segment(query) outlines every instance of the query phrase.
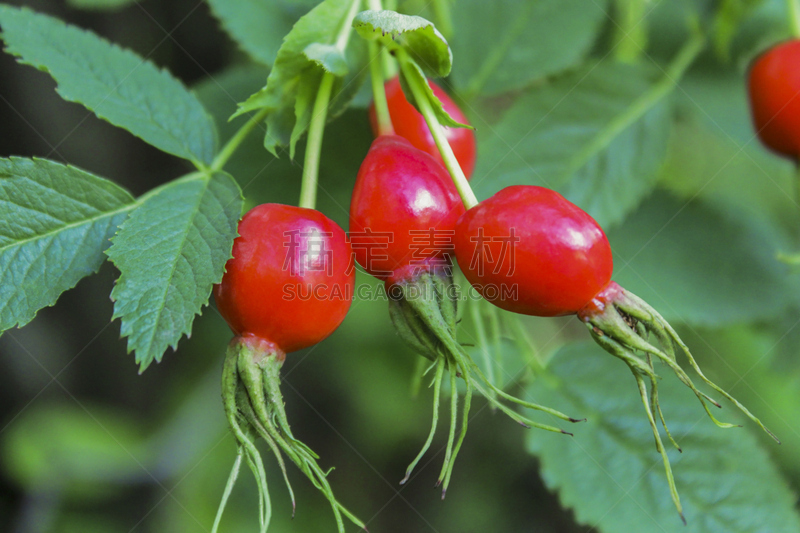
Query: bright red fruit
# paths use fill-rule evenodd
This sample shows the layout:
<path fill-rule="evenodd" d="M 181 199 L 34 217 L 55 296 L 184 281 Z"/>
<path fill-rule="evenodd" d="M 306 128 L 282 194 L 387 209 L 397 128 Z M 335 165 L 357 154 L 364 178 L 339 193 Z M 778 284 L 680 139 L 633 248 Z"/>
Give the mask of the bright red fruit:
<path fill-rule="evenodd" d="M 458 262 L 470 283 L 488 300 L 504 309 L 522 314 L 540 316 L 558 316 L 576 313 L 609 284 L 613 269 L 611 249 L 603 231 L 592 217 L 554 191 L 537 186 L 510 186 L 466 212 L 459 221 L 456 230 L 455 251 Z"/>
<path fill-rule="evenodd" d="M 410 141 L 412 145 L 434 157 L 440 164 L 445 165 L 423 116 L 406 100 L 398 76 L 385 83 L 385 89 L 390 116 L 396 134 Z M 467 178 L 471 176 L 475 166 L 476 150 L 475 132 L 468 128 L 456 128 L 444 127 L 445 134 L 453 150 L 455 156 Z M 446 92 L 433 82 L 429 81 L 429 84 L 435 95 L 442 103 L 444 110 L 456 121 L 463 124 L 469 124 L 467 119 L 455 102 L 450 98 Z M 373 132 L 377 137 L 378 131 L 374 104 L 368 109 Z"/>
<path fill-rule="evenodd" d="M 350 236 L 353 250 L 358 263 L 374 276 L 384 280 L 403 267 L 435 262 L 449 265 L 448 248 L 452 251 L 452 240 L 456 221 L 464 212 L 464 207 L 449 174 L 433 157 L 411 145 L 406 139 L 396 136 L 379 136 L 373 143 L 358 172 L 350 207 Z"/>
<path fill-rule="evenodd" d="M 767 147 L 780 154 L 797 160 L 800 155 L 800 73 L 800 40 L 791 40 L 773 47 L 754 61 L 749 74 L 749 92 L 754 126 L 760 139 Z"/>
<path fill-rule="evenodd" d="M 342 322 L 350 306 L 354 283 L 354 269 L 350 268 L 350 248 L 343 230 L 334 222 L 318 211 L 279 204 L 264 204 L 251 209 L 239 223 L 240 236 L 234 241 L 233 256 L 226 264 L 226 272 L 220 284 L 214 287 L 214 295 L 220 312 L 236 335 L 244 337 L 255 336 L 272 343 L 285 354 L 316 344 L 331 334 Z"/>
<path fill-rule="evenodd" d="M 459 264 L 470 282 L 485 298 L 501 308 L 528 315 L 551 316 L 574 314 L 586 325 L 592 337 L 602 348 L 628 365 L 633 374 L 655 438 L 657 450 L 661 453 L 673 501 L 683 519 L 682 508 L 667 455 L 657 425 L 655 413 L 666 430 L 657 389 L 659 379 L 652 361 L 659 360 L 676 373 L 683 383 L 693 391 L 713 421 L 722 427 L 733 427 L 714 419 L 706 403 L 719 404 L 697 388 L 676 360 L 676 349 L 681 350 L 702 381 L 735 404 L 752 420 L 774 437 L 764 425 L 735 399 L 704 375 L 684 342 L 660 314 L 643 300 L 612 281 L 613 262 L 610 246 L 602 229 L 589 215 L 554 191 L 537 186 L 511 186 L 465 212 L 456 225 L 455 253 Z M 667 437 L 678 447 L 667 429 Z"/>

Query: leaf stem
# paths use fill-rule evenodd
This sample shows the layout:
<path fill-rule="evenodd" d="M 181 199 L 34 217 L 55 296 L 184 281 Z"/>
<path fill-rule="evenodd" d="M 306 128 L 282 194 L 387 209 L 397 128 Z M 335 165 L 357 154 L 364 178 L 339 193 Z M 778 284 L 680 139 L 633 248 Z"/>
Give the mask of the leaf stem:
<path fill-rule="evenodd" d="M 645 0 L 616 0 L 615 5 L 617 20 L 614 35 L 615 42 L 613 47 L 616 59 L 623 62 L 633 63 L 638 60 L 647 44 L 647 28 L 645 22 Z"/>
<path fill-rule="evenodd" d="M 643 116 L 675 88 L 686 70 L 703 49 L 706 41 L 704 36 L 698 31 L 694 33 L 663 72 L 663 77 L 648 90 L 630 104 L 622 113 L 618 115 L 596 134 L 592 140 L 573 156 L 568 171 L 563 175 L 569 175 L 581 168 L 596 154 L 608 146 L 623 131 Z"/>
<path fill-rule="evenodd" d="M 396 56 L 421 113 L 426 121 L 441 155 L 462 200 L 468 210 L 479 203 L 468 182 L 457 160 L 431 105 L 426 92 L 415 75 L 413 69 L 419 68 L 412 64 L 413 61 L 403 49 L 396 50 Z"/>
<path fill-rule="evenodd" d="M 796 37 L 800 37 L 800 0 L 787 0 L 787 6 L 789 11 L 790 27 L 792 35 Z"/>
<path fill-rule="evenodd" d="M 329 72 L 325 72 L 322 78 L 312 112 L 312 118 L 309 126 L 302 180 L 299 207 L 315 209 L 318 180 L 319 166 L 323 134 L 327 118 L 328 105 L 335 76 Z"/>
<path fill-rule="evenodd" d="M 375 109 L 378 127 L 378 135 L 394 135 L 394 130 L 388 106 L 384 85 L 384 81 L 382 67 L 384 59 L 381 48 L 377 42 L 371 40 L 368 44 L 369 48 L 370 62 L 370 75 L 372 87 L 374 105 Z"/>
<path fill-rule="evenodd" d="M 336 46 L 343 54 L 347 46 L 352 29 L 353 20 L 357 14 L 362 0 L 352 0 L 351 5 L 338 36 L 335 44 Z"/>
<path fill-rule="evenodd" d="M 433 9 L 435 14 L 437 25 L 436 25 L 442 35 L 448 40 L 453 36 L 453 28 L 451 11 L 449 2 L 451 0 L 433 0 Z"/>
<path fill-rule="evenodd" d="M 228 141 L 215 158 L 209 168 L 210 172 L 215 172 L 221 170 L 233 154 L 250 132 L 254 129 L 256 125 L 263 121 L 267 115 L 270 109 L 263 109 L 251 117 Z"/>

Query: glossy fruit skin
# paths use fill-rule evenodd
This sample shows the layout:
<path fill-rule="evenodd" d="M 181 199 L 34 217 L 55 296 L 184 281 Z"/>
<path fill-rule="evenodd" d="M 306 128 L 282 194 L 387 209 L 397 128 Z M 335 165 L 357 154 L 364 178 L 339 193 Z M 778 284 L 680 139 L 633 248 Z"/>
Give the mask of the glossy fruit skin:
<path fill-rule="evenodd" d="M 795 39 L 779 44 L 757 58 L 752 65 L 749 74 L 749 89 L 751 108 L 754 126 L 761 141 L 770 149 L 780 154 L 797 160 L 800 155 L 800 97 L 797 96 L 800 91 L 800 40 Z"/>
<path fill-rule="evenodd" d="M 464 207 L 449 174 L 433 157 L 411 145 L 410 141 L 398 136 L 379 136 L 373 143 L 358 172 L 350 207 L 350 235 L 356 260 L 367 272 L 385 281 L 394 272 L 424 260 L 449 264 L 447 241 L 451 252 L 456 221 L 464 212 Z M 391 234 L 391 243 L 386 236 L 358 237 L 368 230 L 377 234 Z M 436 240 L 432 241 L 422 233 L 435 229 Z M 363 243 L 370 243 L 373 247 L 371 253 Z M 438 245 L 432 248 L 426 245 L 426 241 Z"/>
<path fill-rule="evenodd" d="M 577 313 L 610 283 L 613 267 L 611 248 L 603 231 L 592 217 L 554 191 L 538 186 L 510 186 L 465 212 L 456 225 L 455 251 L 458 263 L 468 280 L 485 298 L 501 308 L 518 313 L 537 316 L 559 316 Z M 511 236 L 518 240 L 511 245 Z"/>
<path fill-rule="evenodd" d="M 316 210 L 278 204 L 262 204 L 249 211 L 239 223 L 239 236 L 234 240 L 233 257 L 226 263 L 226 271 L 220 284 L 213 288 L 218 309 L 235 334 L 243 337 L 254 336 L 273 344 L 282 352 L 289 353 L 316 344 L 331 334 L 343 320 L 351 304 L 356 272 L 350 267 L 351 251 L 344 232 L 337 224 Z"/>
<path fill-rule="evenodd" d="M 440 164 L 445 165 L 423 116 L 406 100 L 398 76 L 385 83 L 385 89 L 389 112 L 396 134 L 409 140 L 413 146 L 433 156 Z M 467 178 L 471 177 L 474 169 L 476 156 L 476 142 L 474 130 L 466 128 L 456 128 L 444 127 L 445 134 L 453 150 L 455 156 Z M 442 88 L 430 80 L 429 84 L 435 95 L 442 103 L 443 107 L 453 119 L 462 124 L 469 124 L 466 117 L 457 105 Z M 373 103 L 369 110 L 370 121 L 374 135 L 378 136 L 376 113 Z"/>

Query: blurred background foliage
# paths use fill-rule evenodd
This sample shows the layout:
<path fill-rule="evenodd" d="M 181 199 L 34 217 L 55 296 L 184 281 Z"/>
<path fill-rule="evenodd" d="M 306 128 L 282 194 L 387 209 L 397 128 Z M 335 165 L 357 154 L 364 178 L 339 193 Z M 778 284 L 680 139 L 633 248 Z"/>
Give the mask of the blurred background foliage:
<path fill-rule="evenodd" d="M 457 0 L 453 5 L 453 86 L 479 134 L 478 168 L 472 183 L 483 197 L 510 183 L 545 183 L 557 187 L 604 223 L 616 256 L 615 279 L 644 298 L 675 323 L 709 375 L 752 409 L 784 442 L 778 447 L 749 423 L 743 429 L 717 430 L 688 393 L 666 376 L 661 401 L 685 453 L 671 456 L 690 525 L 683 529 L 672 507 L 660 463 L 632 381 L 624 366 L 585 342 L 587 334 L 575 319 L 511 319 L 504 313 L 495 338 L 484 303 L 465 309 L 461 341 L 493 349 L 497 379 L 524 382 L 532 398 L 590 421 L 574 427 L 575 438 L 524 430 L 476 400 L 470 432 L 445 503 L 432 488 L 444 443 L 439 441 L 407 486 L 396 484 L 428 432 L 429 394 L 410 395 L 411 376 L 419 358 L 396 337 L 383 301 L 356 300 L 343 326 L 319 346 L 290 355 L 283 371 L 286 405 L 296 434 L 322 455 L 321 465 L 338 467 L 330 479 L 340 499 L 378 532 L 797 531 L 796 496 L 800 482 L 800 272 L 776 260 L 776 253 L 800 249 L 800 226 L 791 165 L 766 152 L 754 137 L 748 114 L 744 79 L 748 63 L 763 48 L 788 36 L 784 0 L 681 0 L 636 2 L 589 0 Z M 121 339 L 108 296 L 117 274 L 108 263 L 23 328 L 0 335 L 0 532 L 208 532 L 235 452 L 218 396 L 222 355 L 231 333 L 212 305 L 195 321 L 192 337 L 141 376 Z M 281 37 L 314 2 L 290 0 L 248 1 L 198 1 L 36 0 L 24 4 L 92 30 L 166 68 L 195 89 L 227 139 L 243 121 L 226 122 L 238 103 L 262 86 Z M 49 157 L 109 177 L 137 195 L 190 170 L 188 164 L 164 154 L 57 97 L 51 78 L 4 55 L 0 57 L 0 154 Z M 346 228 L 350 190 L 371 138 L 365 110 L 356 106 L 328 126 L 324 139 L 318 207 Z M 295 159 L 270 157 L 254 134 L 226 168 L 242 185 L 248 207 L 265 202 L 297 202 L 303 148 Z M 326 501 L 292 470 L 299 509 L 294 520 L 276 465 L 267 463 L 275 509 L 273 531 L 325 531 L 333 527 Z M 226 532 L 255 530 L 256 484 L 243 474 L 222 524 Z M 581 130 L 597 131 L 641 96 L 657 94 L 659 87 L 668 89 L 643 112 L 630 118 L 602 149 L 586 152 Z M 710 32 L 706 48 L 679 79 L 669 76 L 671 62 L 692 38 L 692 20 Z M 435 19 L 426 1 L 406 0 L 398 8 Z M 241 50 L 225 32 L 264 39 Z M 641 4 L 636 24 L 625 23 L 629 8 Z M 539 376 L 531 369 L 546 360 L 550 368 Z M 364 274 L 357 282 L 377 288 L 377 282 Z M 723 415 L 738 420 L 727 403 Z M 624 29 L 636 46 L 619 37 Z"/>

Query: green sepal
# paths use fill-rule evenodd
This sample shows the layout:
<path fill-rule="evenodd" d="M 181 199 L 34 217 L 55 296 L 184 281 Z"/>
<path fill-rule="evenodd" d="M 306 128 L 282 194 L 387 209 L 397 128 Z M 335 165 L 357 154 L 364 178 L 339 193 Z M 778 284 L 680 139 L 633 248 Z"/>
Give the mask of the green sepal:
<path fill-rule="evenodd" d="M 386 280 L 386 292 L 390 295 L 389 304 L 390 316 L 400 337 L 421 355 L 435 362 L 441 353 L 443 338 L 455 338 L 455 334 L 458 306 L 458 299 L 453 281 L 452 267 L 448 266 L 432 266 L 415 271 L 406 279 Z M 395 297 L 395 286 L 399 291 L 399 298 Z"/>
<path fill-rule="evenodd" d="M 668 322 L 653 308 L 643 300 L 612 281 L 585 307 L 578 312 L 578 318 L 586 324 L 594 340 L 607 352 L 626 363 L 635 377 L 644 408 L 654 435 L 657 450 L 662 456 L 672 498 L 676 508 L 685 524 L 682 508 L 669 461 L 659 434 L 656 418 L 657 415 L 668 437 L 676 448 L 680 449 L 670 433 L 660 407 L 658 393 L 658 378 L 653 365 L 653 358 L 659 359 L 670 368 L 683 383 L 693 391 L 710 418 L 719 427 L 728 429 L 739 425 L 721 422 L 712 415 L 707 402 L 721 409 L 720 404 L 697 388 L 689 376 L 677 363 L 675 351 L 676 347 L 686 356 L 690 364 L 702 381 L 736 405 L 739 409 L 779 443 L 778 439 L 764 424 L 739 402 L 705 376 L 686 345 Z M 650 335 L 654 336 L 660 348 L 649 342 Z M 644 378 L 650 380 L 650 390 L 648 394 Z"/>
<path fill-rule="evenodd" d="M 289 458 L 324 495 L 331 505 L 339 533 L 344 533 L 343 516 L 363 529 L 365 524 L 337 501 L 327 478 L 327 473 L 316 462 L 319 457 L 309 448 L 293 436 L 288 421 L 280 388 L 280 371 L 285 359 L 285 353 L 274 344 L 254 336 L 237 336 L 231 342 L 228 348 L 222 376 L 222 397 L 228 421 L 240 450 L 244 450 L 246 458 L 258 482 L 261 532 L 265 533 L 270 520 L 271 510 L 263 465 L 258 451 L 253 443 L 258 435 L 267 443 L 277 460 L 292 500 L 293 516 L 295 507 L 294 494 L 287 475 L 283 455 Z M 225 493 L 230 491 L 230 487 L 232 476 Z"/>

